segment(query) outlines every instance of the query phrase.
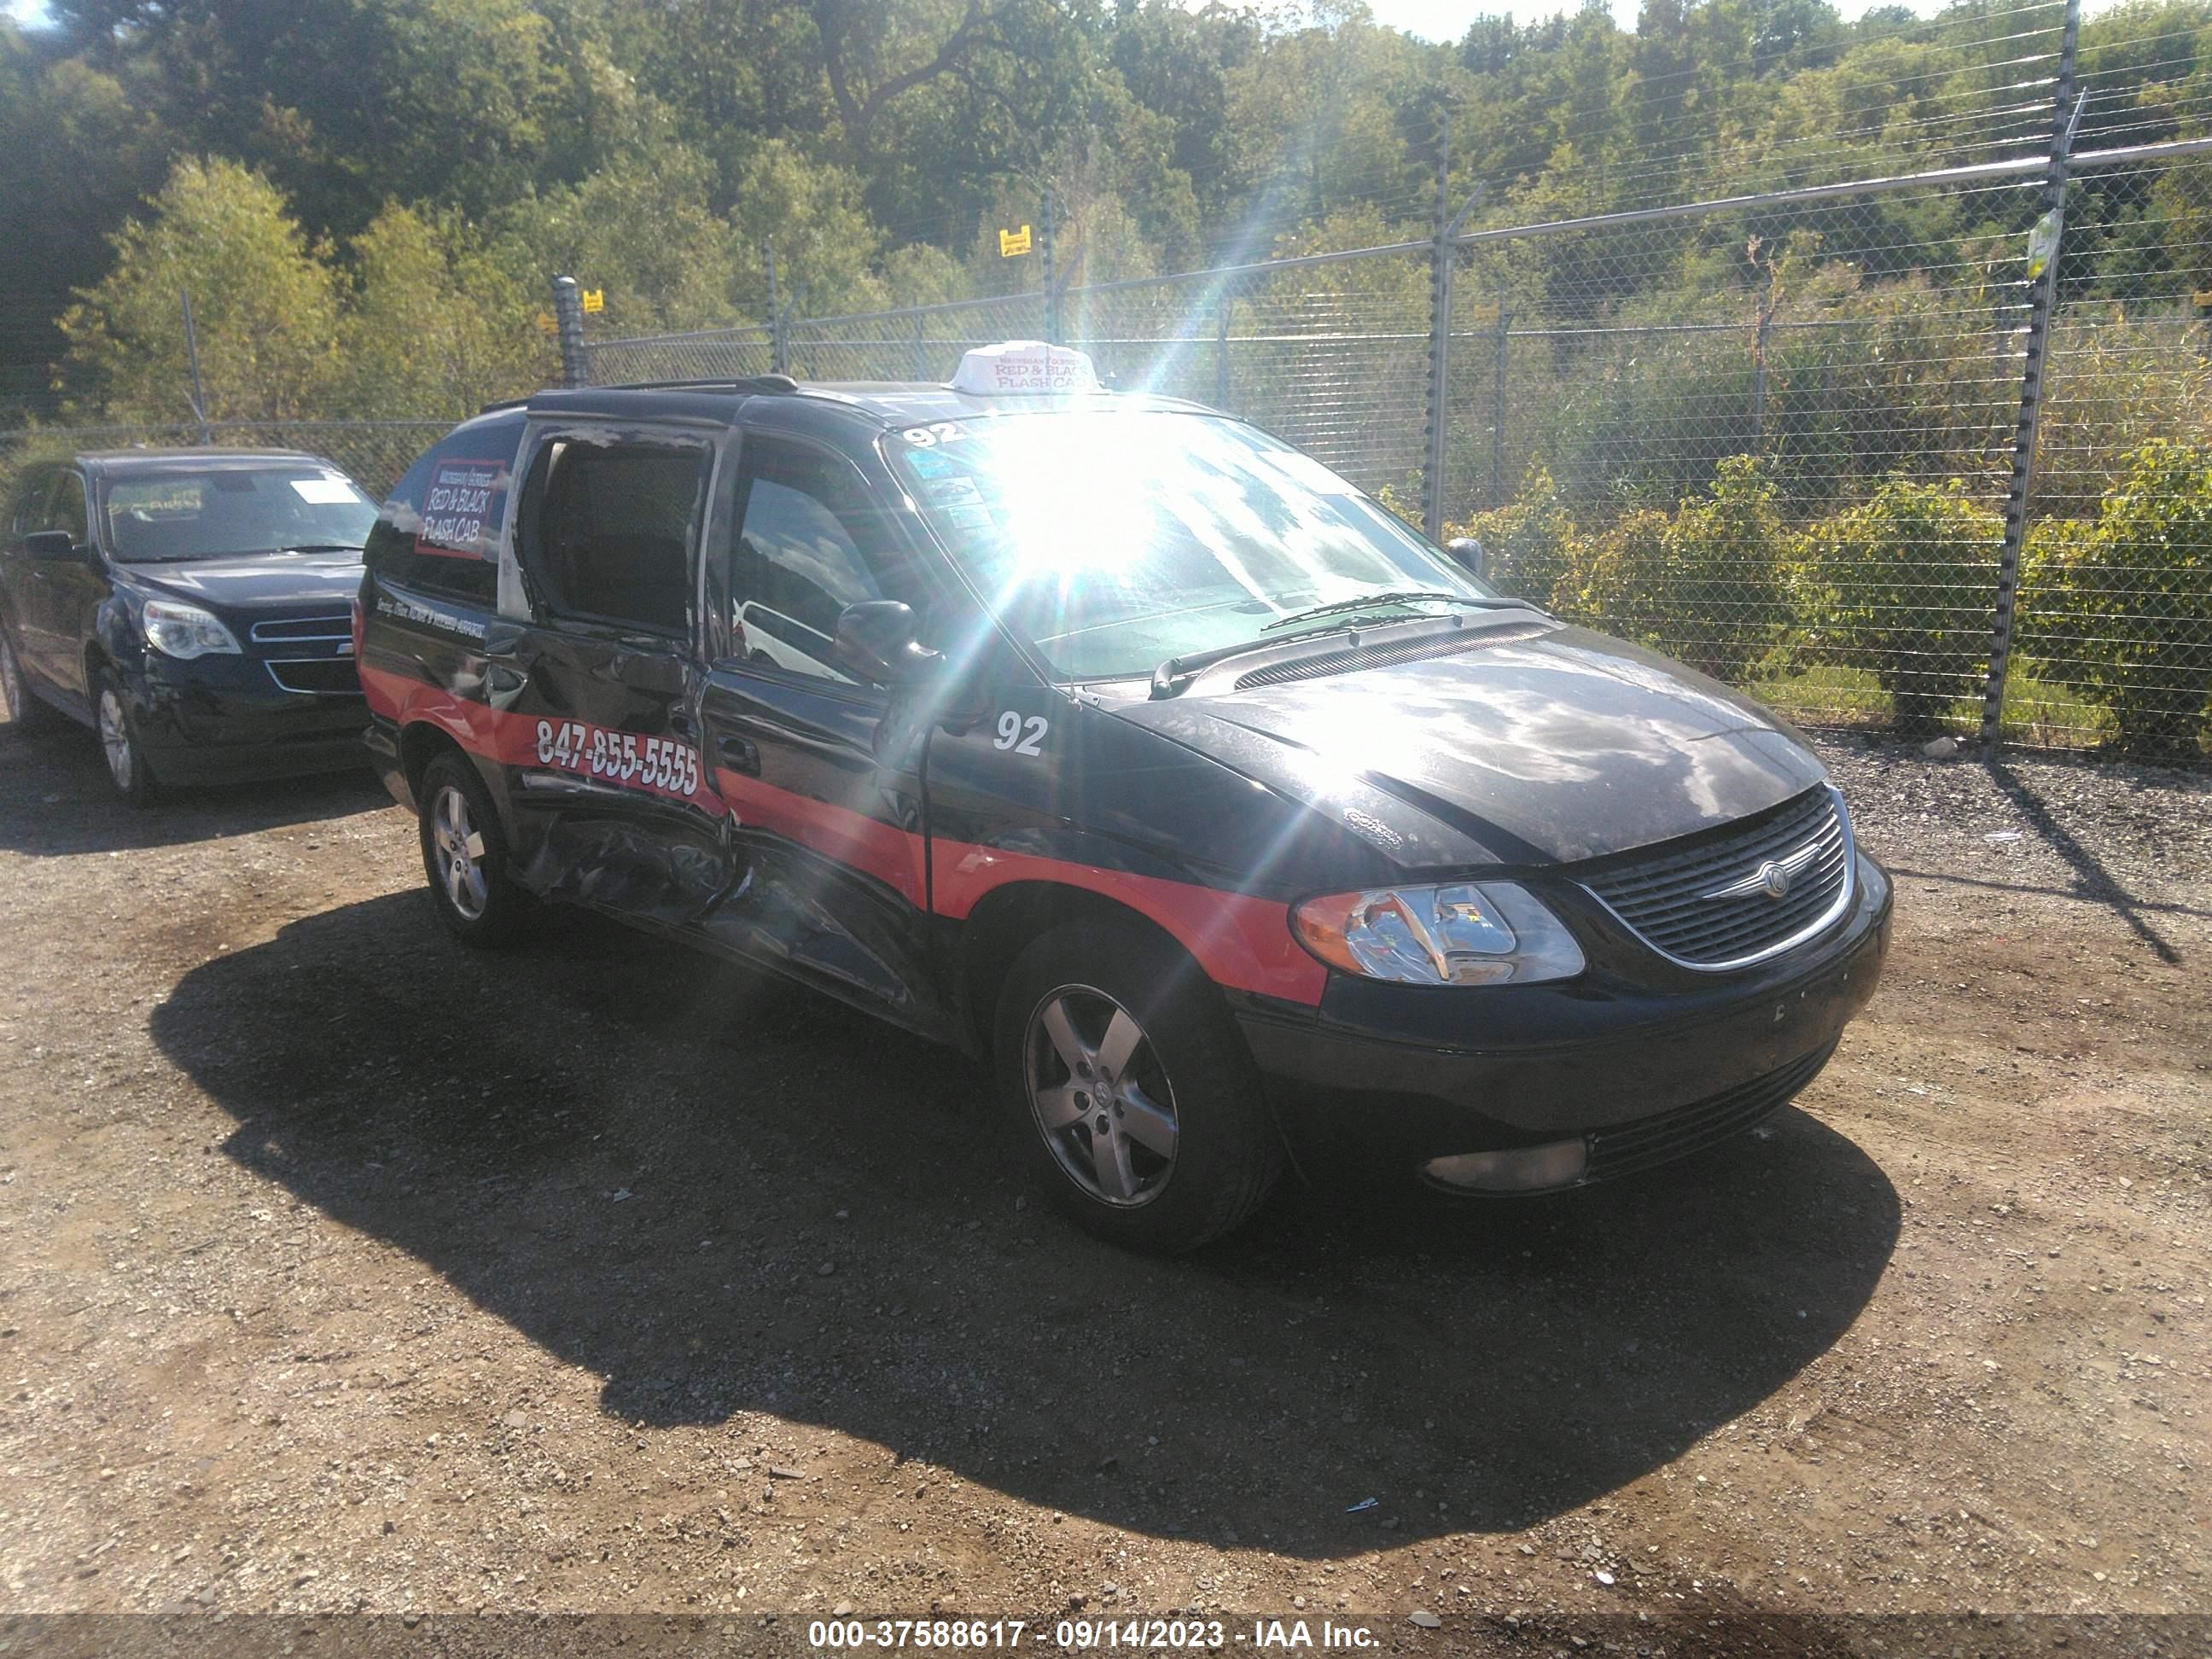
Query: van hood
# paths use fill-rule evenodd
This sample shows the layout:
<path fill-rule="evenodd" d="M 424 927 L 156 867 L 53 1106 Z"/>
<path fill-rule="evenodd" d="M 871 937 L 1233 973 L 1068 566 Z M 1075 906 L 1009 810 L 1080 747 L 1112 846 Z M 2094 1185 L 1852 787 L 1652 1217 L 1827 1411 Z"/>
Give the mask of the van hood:
<path fill-rule="evenodd" d="M 1386 803 L 1387 844 L 1402 845 L 1412 861 L 1549 866 L 1624 852 L 1734 821 L 1791 799 L 1826 777 L 1821 765 L 1790 728 L 1757 705 L 1678 663 L 1605 636 L 1570 626 L 1452 654 L 1245 689 L 1209 692 L 1210 674 L 1180 697 L 1109 705 L 1116 714 L 1199 750 L 1291 798 L 1330 812 L 1352 796 Z M 1371 805 L 1353 818 L 1382 817 Z"/>
<path fill-rule="evenodd" d="M 119 564 L 115 568 L 126 581 L 152 596 L 174 599 L 222 613 L 300 612 L 304 607 L 343 613 L 359 588 L 362 570 L 362 555 L 354 552 L 326 554 L 274 555 L 165 564 Z"/>

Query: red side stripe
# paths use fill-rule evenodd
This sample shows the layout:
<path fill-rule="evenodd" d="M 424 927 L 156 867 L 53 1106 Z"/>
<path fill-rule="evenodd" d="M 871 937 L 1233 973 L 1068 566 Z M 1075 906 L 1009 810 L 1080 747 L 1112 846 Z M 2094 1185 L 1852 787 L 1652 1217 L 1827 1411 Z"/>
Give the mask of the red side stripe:
<path fill-rule="evenodd" d="M 834 860 L 886 883 L 919 908 L 925 904 L 924 837 L 867 815 L 778 787 L 751 775 L 716 769 L 715 784 L 741 823 L 760 824 Z"/>
<path fill-rule="evenodd" d="M 1320 1002 L 1328 971 L 1294 942 L 1285 904 L 1200 885 L 957 842 L 938 840 L 932 849 L 923 837 L 862 813 L 777 787 L 755 777 L 716 768 L 713 778 L 721 797 L 743 823 L 757 823 L 887 884 L 920 908 L 933 890 L 934 914 L 963 921 L 990 891 L 1012 882 L 1046 882 L 1099 894 L 1126 905 L 1170 933 L 1217 984 L 1311 1006 Z M 536 719 L 493 709 L 408 677 L 362 665 L 360 676 L 372 710 L 400 724 L 428 720 L 473 753 L 510 765 L 536 765 Z M 924 859 L 933 852 L 933 889 L 924 883 Z M 717 811 L 722 803 L 700 799 L 695 803 Z"/>
<path fill-rule="evenodd" d="M 963 919 L 988 892 L 1013 881 L 1044 881 L 1098 893 L 1144 915 L 1174 937 L 1216 983 L 1310 1006 L 1319 1005 L 1328 971 L 1294 941 L 1285 904 L 1203 886 L 940 839 L 933 846 L 934 908 L 938 914 Z"/>

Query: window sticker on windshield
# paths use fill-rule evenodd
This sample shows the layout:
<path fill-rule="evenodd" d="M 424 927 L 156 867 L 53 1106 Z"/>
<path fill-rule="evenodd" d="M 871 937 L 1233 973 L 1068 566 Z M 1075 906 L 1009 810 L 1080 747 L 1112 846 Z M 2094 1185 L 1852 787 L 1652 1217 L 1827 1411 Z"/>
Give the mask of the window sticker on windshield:
<path fill-rule="evenodd" d="M 489 544 L 498 534 L 503 509 L 507 476 L 504 463 L 495 460 L 448 459 L 436 463 L 424 501 L 416 551 L 425 556 L 484 559 L 493 556 Z"/>
<path fill-rule="evenodd" d="M 336 505 L 350 504 L 360 499 L 358 493 L 350 483 L 342 479 L 325 477 L 291 480 L 291 488 L 307 503 L 317 505 Z"/>

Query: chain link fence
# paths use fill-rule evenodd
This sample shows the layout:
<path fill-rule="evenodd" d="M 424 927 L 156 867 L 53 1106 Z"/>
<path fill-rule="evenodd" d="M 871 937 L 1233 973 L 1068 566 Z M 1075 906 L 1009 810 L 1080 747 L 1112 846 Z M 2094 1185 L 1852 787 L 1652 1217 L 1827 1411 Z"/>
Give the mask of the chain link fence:
<path fill-rule="evenodd" d="M 1008 338 L 1050 337 L 1088 351 L 1109 385 L 1218 406 L 1279 433 L 1417 522 L 1480 540 L 1492 579 L 1565 615 L 1647 643 L 1813 725 L 1861 725 L 2201 762 L 2212 751 L 2212 138 L 2069 154 L 2072 27 L 2063 47 L 1998 75 L 2006 114 L 1951 167 L 1880 179 L 1807 179 L 1821 156 L 1782 157 L 1769 171 L 1796 187 L 1541 223 L 1482 222 L 1426 240 L 1042 293 L 629 339 L 588 339 L 571 280 L 556 282 L 566 376 L 577 384 L 736 379 L 777 371 L 821 381 L 944 381 L 968 349 Z M 445 427 L 436 421 L 221 423 L 207 441 L 322 453 L 380 494 Z M 28 450 L 200 441 L 198 427 L 40 432 L 0 448 L 0 471 Z"/>

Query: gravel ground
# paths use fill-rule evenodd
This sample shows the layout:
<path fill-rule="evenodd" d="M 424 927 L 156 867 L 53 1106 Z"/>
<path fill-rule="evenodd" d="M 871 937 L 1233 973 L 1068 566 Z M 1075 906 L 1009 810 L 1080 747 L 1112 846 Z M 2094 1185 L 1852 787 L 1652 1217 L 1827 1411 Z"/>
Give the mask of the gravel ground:
<path fill-rule="evenodd" d="M 450 945 L 420 892 L 411 824 L 356 778 L 264 787 L 131 814 L 111 804 L 88 738 L 0 733 L 0 1648 L 89 1641 L 25 1616 L 70 1611 L 700 1614 L 708 1632 L 831 1612 L 1356 1615 L 1395 1649 L 1592 1639 L 1634 1652 L 1638 1614 L 1679 1631 L 1832 1612 L 2209 1612 L 2206 1137 L 2212 1104 L 2212 780 L 2016 758 L 1993 770 L 1866 742 L 1824 744 L 1867 843 L 1899 874 L 1899 941 L 1879 998 L 1800 1103 L 1740 1144 L 1638 1182 L 1533 1203 L 1389 1202 L 1339 1184 L 1287 1192 L 1246 1235 L 1188 1261 L 1134 1261 L 1073 1233 L 1027 1202 L 991 1144 L 964 1065 L 817 999 L 580 919 L 499 957 Z"/>

